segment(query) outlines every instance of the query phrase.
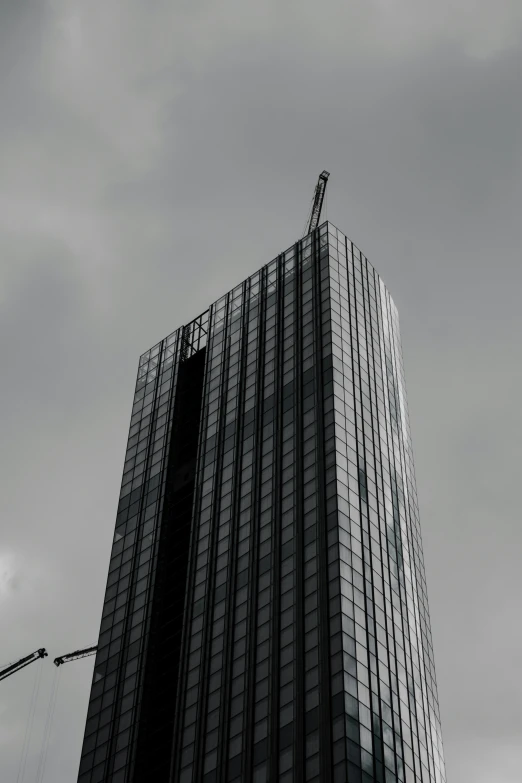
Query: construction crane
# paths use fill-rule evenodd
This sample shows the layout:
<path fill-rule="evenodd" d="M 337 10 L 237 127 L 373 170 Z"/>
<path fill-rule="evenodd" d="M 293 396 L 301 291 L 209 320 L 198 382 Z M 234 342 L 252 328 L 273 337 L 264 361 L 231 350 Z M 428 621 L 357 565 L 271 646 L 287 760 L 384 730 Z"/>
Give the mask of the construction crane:
<path fill-rule="evenodd" d="M 48 654 L 45 648 L 41 648 L 16 662 L 11 664 L 0 671 L 0 681 L 6 678 L 37 660 L 46 657 Z"/>
<path fill-rule="evenodd" d="M 97 650 L 97 646 L 93 646 L 91 647 L 75 651 L 58 657 L 54 659 L 54 664 L 58 667 L 63 664 L 72 661 L 86 657 L 95 654 Z"/>
<path fill-rule="evenodd" d="M 329 177 L 329 172 L 324 170 L 319 176 L 315 191 L 308 228 L 305 234 L 305 236 L 317 228 L 319 221 L 323 204 L 326 189 L 326 185 Z"/>

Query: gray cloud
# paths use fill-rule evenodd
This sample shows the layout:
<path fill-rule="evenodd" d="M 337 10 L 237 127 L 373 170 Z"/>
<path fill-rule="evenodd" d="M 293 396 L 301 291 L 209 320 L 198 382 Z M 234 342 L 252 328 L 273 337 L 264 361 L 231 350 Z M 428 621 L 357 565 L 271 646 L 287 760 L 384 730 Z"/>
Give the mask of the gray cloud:
<path fill-rule="evenodd" d="M 140 0 L 26 2 L 4 2 L 0 10 L 1 122 L 0 129 L 0 341 L 3 375 L 1 504 L 4 535 L 0 549 L 1 659 L 8 661 L 45 643 L 53 656 L 96 640 L 137 358 L 142 351 L 197 313 L 300 236 L 318 171 L 331 170 L 326 214 L 364 250 L 394 295 L 401 319 L 442 717 L 449 780 L 514 783 L 520 766 L 519 663 L 522 646 L 518 617 L 520 536 L 517 485 L 522 430 L 519 411 L 520 253 L 522 90 L 520 85 L 522 13 L 519 2 L 344 3 L 337 0 L 251 3 L 238 0 L 146 4 Z M 47 770 L 49 781 L 75 780 L 92 669 L 88 660 L 64 667 Z M 0 751 L 3 780 L 15 780 L 34 673 L 31 667 L 3 684 L 0 696 Z M 27 780 L 34 778 L 54 667 L 46 661 Z"/>

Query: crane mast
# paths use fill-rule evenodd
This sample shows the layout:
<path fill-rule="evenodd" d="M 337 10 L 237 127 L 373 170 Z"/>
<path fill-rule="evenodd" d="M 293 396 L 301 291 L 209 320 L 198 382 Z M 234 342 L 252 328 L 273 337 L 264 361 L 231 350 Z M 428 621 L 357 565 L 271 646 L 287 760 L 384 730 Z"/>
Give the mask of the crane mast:
<path fill-rule="evenodd" d="M 306 233 L 309 234 L 318 227 L 323 204 L 326 189 L 326 185 L 329 177 L 329 172 L 324 170 L 319 176 L 314 195 L 314 197 L 308 229 Z"/>
<path fill-rule="evenodd" d="M 45 648 L 41 648 L 16 662 L 11 664 L 0 671 L 0 680 L 4 679 L 39 659 L 47 656 L 48 654 Z"/>
<path fill-rule="evenodd" d="M 54 664 L 58 667 L 63 664 L 72 661 L 86 657 L 95 654 L 97 650 L 97 646 L 91 646 L 93 647 L 86 648 L 69 653 L 58 657 L 54 659 Z"/>

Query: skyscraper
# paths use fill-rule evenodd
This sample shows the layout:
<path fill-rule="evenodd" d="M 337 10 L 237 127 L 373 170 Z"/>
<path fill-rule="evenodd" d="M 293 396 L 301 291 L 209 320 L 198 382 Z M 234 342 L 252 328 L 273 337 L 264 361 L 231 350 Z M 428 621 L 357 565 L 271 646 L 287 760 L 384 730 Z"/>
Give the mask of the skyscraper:
<path fill-rule="evenodd" d="M 141 356 L 79 775 L 79 783 L 217 783 L 314 782 L 329 783 L 443 783 L 445 775 L 397 311 L 381 279 L 359 250 L 329 222 L 323 224 L 210 307 L 207 311 Z"/>

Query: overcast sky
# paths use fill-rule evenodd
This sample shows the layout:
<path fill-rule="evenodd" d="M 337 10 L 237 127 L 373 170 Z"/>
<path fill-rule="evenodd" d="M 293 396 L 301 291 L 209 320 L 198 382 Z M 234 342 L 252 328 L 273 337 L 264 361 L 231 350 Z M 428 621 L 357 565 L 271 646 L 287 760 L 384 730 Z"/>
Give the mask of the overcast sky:
<path fill-rule="evenodd" d="M 330 170 L 326 216 L 361 248 L 386 282 L 400 313 L 445 750 L 449 783 L 520 783 L 522 764 L 522 677 L 520 476 L 522 431 L 520 404 L 522 141 L 522 2 L 513 0 L 137 0 L 0 0 L 0 342 L 2 378 L 1 422 L 0 664 L 46 645 L 51 655 L 45 662 L 24 782 L 35 782 L 56 656 L 97 641 L 138 356 L 294 242 L 301 235 L 319 171 Z M 62 667 L 45 783 L 72 783 L 76 778 L 92 671 L 92 658 Z M 15 783 L 36 669 L 35 664 L 0 684 L 0 779 Z"/>

